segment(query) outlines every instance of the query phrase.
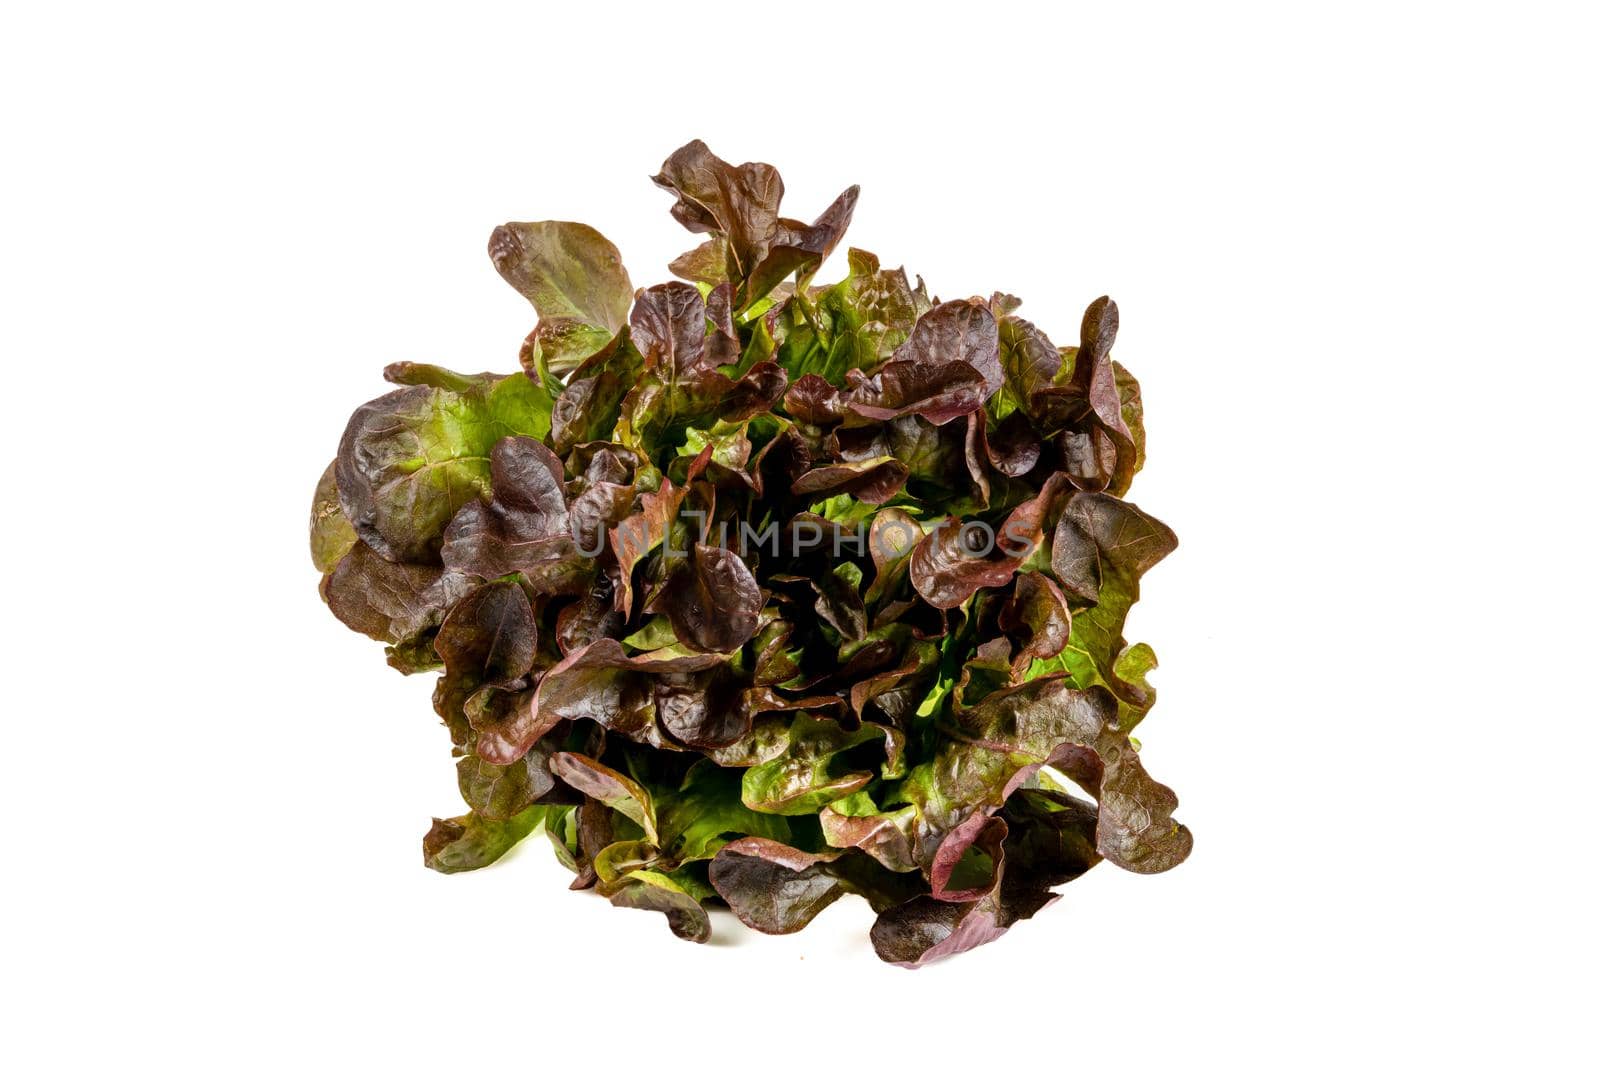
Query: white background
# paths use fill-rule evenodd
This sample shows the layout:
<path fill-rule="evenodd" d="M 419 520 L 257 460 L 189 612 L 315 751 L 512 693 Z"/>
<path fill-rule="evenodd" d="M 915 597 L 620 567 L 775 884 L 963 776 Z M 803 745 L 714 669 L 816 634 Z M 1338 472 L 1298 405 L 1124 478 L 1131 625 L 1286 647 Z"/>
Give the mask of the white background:
<path fill-rule="evenodd" d="M 6 503 L 3 927 L 0 1056 L 11 1063 L 442 1063 L 828 1060 L 1077 1063 L 1573 1063 L 1591 1058 L 1595 968 L 1594 432 L 1597 374 L 1595 31 L 1576 6 L 1382 5 L 875 5 L 859 2 L 454 11 L 445 5 L 27 5 L 0 24 Z M 866 942 L 869 910 L 849 900 L 787 939 L 746 934 L 724 913 L 710 947 L 674 941 L 659 918 L 575 893 L 541 841 L 486 871 L 447 879 L 421 867 L 427 819 L 462 809 L 426 679 L 404 679 L 323 609 L 303 540 L 310 492 L 353 407 L 386 389 L 378 372 L 396 358 L 508 372 L 534 315 L 485 258 L 488 231 L 506 219 L 583 219 L 619 244 L 636 285 L 666 280 L 665 262 L 692 243 L 647 177 L 673 148 L 698 135 L 724 156 L 778 164 L 792 214 L 808 218 L 851 181 L 864 187 L 850 241 L 920 273 L 945 297 L 1005 288 L 1061 344 L 1102 291 L 1123 309 L 1117 354 L 1144 382 L 1151 458 L 1130 496 L 1178 529 L 1182 549 L 1150 575 L 1128 633 L 1157 647 L 1161 700 L 1140 734 L 1148 767 L 1177 790 L 1198 844 L 1189 862 L 1160 878 L 1100 867 L 999 943 L 915 974 L 878 963 Z"/>

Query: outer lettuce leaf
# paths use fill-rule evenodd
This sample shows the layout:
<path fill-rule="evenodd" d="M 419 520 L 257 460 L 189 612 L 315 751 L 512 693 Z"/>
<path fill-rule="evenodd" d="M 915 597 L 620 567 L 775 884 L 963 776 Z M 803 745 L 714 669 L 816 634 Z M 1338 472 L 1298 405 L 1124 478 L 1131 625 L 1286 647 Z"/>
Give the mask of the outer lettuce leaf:
<path fill-rule="evenodd" d="M 703 943 L 709 941 L 711 931 L 709 919 L 701 902 L 709 895 L 701 883 L 690 879 L 687 873 L 641 870 L 629 872 L 620 882 L 601 887 L 600 891 L 616 906 L 662 912 L 673 934 L 688 941 Z"/>
<path fill-rule="evenodd" d="M 465 594 L 471 583 L 465 577 L 427 564 L 392 563 L 362 542 L 353 546 L 323 580 L 322 595 L 336 617 L 352 629 L 373 638 L 396 646 L 413 641 L 441 623 L 448 608 Z"/>
<path fill-rule="evenodd" d="M 534 750 L 522 759 L 505 766 L 495 765 L 483 760 L 474 753 L 465 754 L 457 763 L 458 784 L 463 797 L 476 815 L 484 819 L 502 821 L 511 820 L 532 805 L 550 795 L 556 786 L 556 781 L 548 766 L 549 751 Z"/>
<path fill-rule="evenodd" d="M 1063 511 L 1052 542 L 1051 568 L 1069 597 L 1079 606 L 1073 612 L 1071 639 L 1058 658 L 1034 671 L 1059 670 L 1068 672 L 1081 685 L 1102 684 L 1119 699 L 1121 728 L 1128 731 L 1138 724 L 1154 702 L 1154 693 L 1143 677 L 1156 663 L 1149 646 L 1127 647 L 1122 632 L 1129 611 L 1138 598 L 1140 578 L 1177 546 L 1172 530 L 1131 504 L 1106 494 L 1075 494 Z"/>
<path fill-rule="evenodd" d="M 799 273 L 802 287 L 840 240 L 851 219 L 859 189 L 851 186 L 810 226 L 778 215 L 784 187 L 776 169 L 765 163 L 727 164 L 697 140 L 677 150 L 664 162 L 654 182 L 677 196 L 672 216 L 692 232 L 713 234 L 707 245 L 673 264 L 676 272 L 698 281 L 735 283 L 737 306 L 747 309 L 787 275 Z M 722 270 L 717 272 L 713 258 L 719 251 L 723 256 Z"/>
<path fill-rule="evenodd" d="M 913 767 L 907 777 L 887 791 L 884 812 L 861 814 L 839 809 L 822 821 L 829 843 L 868 849 L 888 866 L 909 859 L 931 875 L 940 862 L 940 851 L 951 834 L 964 844 L 1027 778 L 1049 763 L 1062 768 L 1102 801 L 1103 810 L 1097 846 L 1102 856 L 1127 869 L 1146 872 L 1164 870 L 1184 860 L 1193 844 L 1188 830 L 1170 818 L 1177 799 L 1144 772 L 1135 749 L 1115 725 L 1116 700 L 1101 687 L 1075 691 L 1061 677 L 1044 677 L 992 694 L 968 710 L 957 710 L 948 729 L 950 739 L 929 762 Z"/>
<path fill-rule="evenodd" d="M 488 819 L 473 813 L 447 820 L 435 820 L 424 841 L 424 861 L 429 868 L 445 873 L 468 871 L 483 867 L 497 860 L 540 826 L 545 811 L 538 806 L 530 806 L 508 820 Z"/>
<path fill-rule="evenodd" d="M 310 544 L 312 559 L 319 572 L 326 574 L 332 572 L 358 539 L 354 528 L 345 515 L 339 503 L 334 462 L 330 462 L 319 481 L 314 495 L 310 523 Z"/>
<path fill-rule="evenodd" d="M 725 847 L 710 864 L 709 877 L 717 892 L 747 927 L 770 934 L 789 934 L 804 928 L 824 909 L 848 892 L 863 895 L 877 908 L 889 908 L 913 897 L 919 881 L 884 870 L 862 854 L 836 850 L 809 853 L 777 841 L 749 836 Z"/>
<path fill-rule="evenodd" d="M 341 442 L 335 471 L 341 507 L 361 539 L 383 558 L 399 563 L 437 563 L 446 525 L 467 502 L 489 495 L 490 452 L 496 442 L 515 433 L 541 438 L 549 431 L 550 401 L 547 393 L 524 376 L 484 376 L 454 383 L 460 390 L 429 384 L 408 385 L 361 406 L 352 417 Z"/>
<path fill-rule="evenodd" d="M 594 229 L 579 223 L 547 221 L 527 223 L 508 223 L 495 229 L 488 244 L 490 258 L 501 275 L 536 308 L 541 319 L 524 352 L 524 364 L 531 376 L 541 365 L 560 378 L 605 346 L 625 323 L 633 289 L 617 249 Z"/>
<path fill-rule="evenodd" d="M 1093 843 L 1096 821 L 1094 807 L 1063 794 L 1027 789 L 1018 791 L 1008 802 L 1001 817 L 987 824 L 1000 844 L 998 876 L 983 893 L 967 897 L 922 896 L 882 912 L 870 933 L 875 948 L 882 959 L 912 969 L 990 942 L 1058 897 L 1049 889 L 1079 876 L 1099 861 Z"/>

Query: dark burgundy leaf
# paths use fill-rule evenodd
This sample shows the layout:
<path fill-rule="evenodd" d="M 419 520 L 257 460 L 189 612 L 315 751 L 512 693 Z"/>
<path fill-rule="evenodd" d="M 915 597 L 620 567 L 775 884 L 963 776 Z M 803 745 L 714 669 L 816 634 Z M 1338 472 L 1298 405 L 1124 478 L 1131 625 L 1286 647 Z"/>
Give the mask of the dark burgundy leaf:
<path fill-rule="evenodd" d="M 536 651 L 537 631 L 533 610 L 523 589 L 515 583 L 494 583 L 479 588 L 459 601 L 445 619 L 435 642 L 435 647 L 449 674 L 485 686 L 507 686 L 533 670 Z"/>
<path fill-rule="evenodd" d="M 637 294 L 629 320 L 632 341 L 644 358 L 646 368 L 658 371 L 671 378 L 686 374 L 702 361 L 706 335 L 706 305 L 698 290 L 686 283 L 674 282 L 643 289 Z"/>
<path fill-rule="evenodd" d="M 953 301 L 935 306 L 918 320 L 906 342 L 894 353 L 893 362 L 907 362 L 920 366 L 964 363 L 978 372 L 984 383 L 984 398 L 1000 390 L 1005 378 L 999 359 L 999 331 L 994 315 L 984 305 L 967 301 Z"/>
<path fill-rule="evenodd" d="M 441 623 L 446 609 L 470 587 L 470 580 L 435 566 L 393 563 L 358 541 L 323 580 L 323 596 L 335 616 L 353 630 L 387 643 L 402 643 Z"/>
<path fill-rule="evenodd" d="M 1054 473 L 1033 499 L 1017 507 L 997 529 L 949 517 L 917 544 L 911 558 L 910 573 L 913 586 L 930 605 L 941 609 L 956 608 L 981 588 L 1004 586 L 1042 540 L 1042 526 L 1053 497 L 1065 480 Z"/>
<path fill-rule="evenodd" d="M 881 504 L 894 497 L 906 481 L 909 472 L 907 466 L 896 459 L 886 457 L 869 460 L 843 463 L 814 468 L 793 482 L 792 491 L 797 495 L 848 495 L 870 504 Z"/>
<path fill-rule="evenodd" d="M 697 544 L 683 567 L 676 571 L 655 603 L 671 620 L 678 638 L 693 649 L 726 653 L 738 648 L 754 634 L 764 596 L 749 569 L 736 554 L 722 548 Z"/>

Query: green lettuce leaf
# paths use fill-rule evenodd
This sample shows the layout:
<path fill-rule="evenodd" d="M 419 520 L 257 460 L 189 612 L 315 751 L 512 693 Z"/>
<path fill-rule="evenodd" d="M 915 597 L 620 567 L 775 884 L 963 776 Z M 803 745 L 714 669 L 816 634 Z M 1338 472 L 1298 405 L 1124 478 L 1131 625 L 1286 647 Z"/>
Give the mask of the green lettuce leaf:
<path fill-rule="evenodd" d="M 607 345 L 625 323 L 633 289 L 616 247 L 595 230 L 580 223 L 547 221 L 526 223 L 508 223 L 494 229 L 489 242 L 489 256 L 502 277 L 534 306 L 541 318 L 524 351 L 523 361 L 531 376 L 542 366 L 559 379 Z"/>
<path fill-rule="evenodd" d="M 549 432 L 550 400 L 546 392 L 523 375 L 500 376 L 484 375 L 453 383 L 458 389 L 432 384 L 411 384 L 361 406 L 351 418 L 340 445 L 335 472 L 341 508 L 362 541 L 382 557 L 398 563 L 437 564 L 445 528 L 467 502 L 489 496 L 490 450 L 503 438 L 518 434 L 540 439 Z M 417 379 L 411 364 L 399 371 L 391 368 L 391 377 Z"/>

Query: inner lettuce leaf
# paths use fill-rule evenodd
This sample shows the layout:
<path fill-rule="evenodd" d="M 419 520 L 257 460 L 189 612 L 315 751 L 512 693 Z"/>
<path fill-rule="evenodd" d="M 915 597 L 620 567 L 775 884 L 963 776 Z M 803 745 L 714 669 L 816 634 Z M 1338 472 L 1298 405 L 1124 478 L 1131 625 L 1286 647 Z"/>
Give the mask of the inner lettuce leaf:
<path fill-rule="evenodd" d="M 1105 296 L 1088 304 L 1074 345 L 1059 346 L 1004 293 L 945 299 L 872 253 L 850 247 L 842 279 L 814 283 L 850 225 L 861 191 L 852 185 L 807 221 L 784 215 L 782 177 L 767 163 L 728 164 L 697 140 L 670 154 L 653 180 L 672 197 L 671 214 L 699 242 L 670 264 L 678 280 L 635 289 L 616 246 L 588 225 L 557 221 L 504 223 L 487 246 L 493 267 L 537 312 L 515 374 L 465 374 L 427 363 L 390 364 L 391 391 L 357 408 L 312 496 L 308 542 L 325 604 L 348 627 L 381 643 L 397 671 L 436 673 L 432 706 L 448 737 L 465 814 L 435 821 L 422 839 L 425 865 L 448 874 L 490 865 L 540 830 L 573 881 L 622 907 L 658 912 L 677 937 L 705 943 L 719 907 L 758 932 L 793 933 L 845 895 L 862 896 L 877 916 L 868 937 L 883 961 L 916 968 L 995 940 L 1101 861 L 1135 873 L 1163 872 L 1186 859 L 1194 841 L 1132 736 L 1154 705 L 1155 651 L 1123 633 L 1147 573 L 1177 547 L 1172 530 L 1126 498 L 1148 448 L 1141 385 L 1112 355 L 1119 309 Z"/>

